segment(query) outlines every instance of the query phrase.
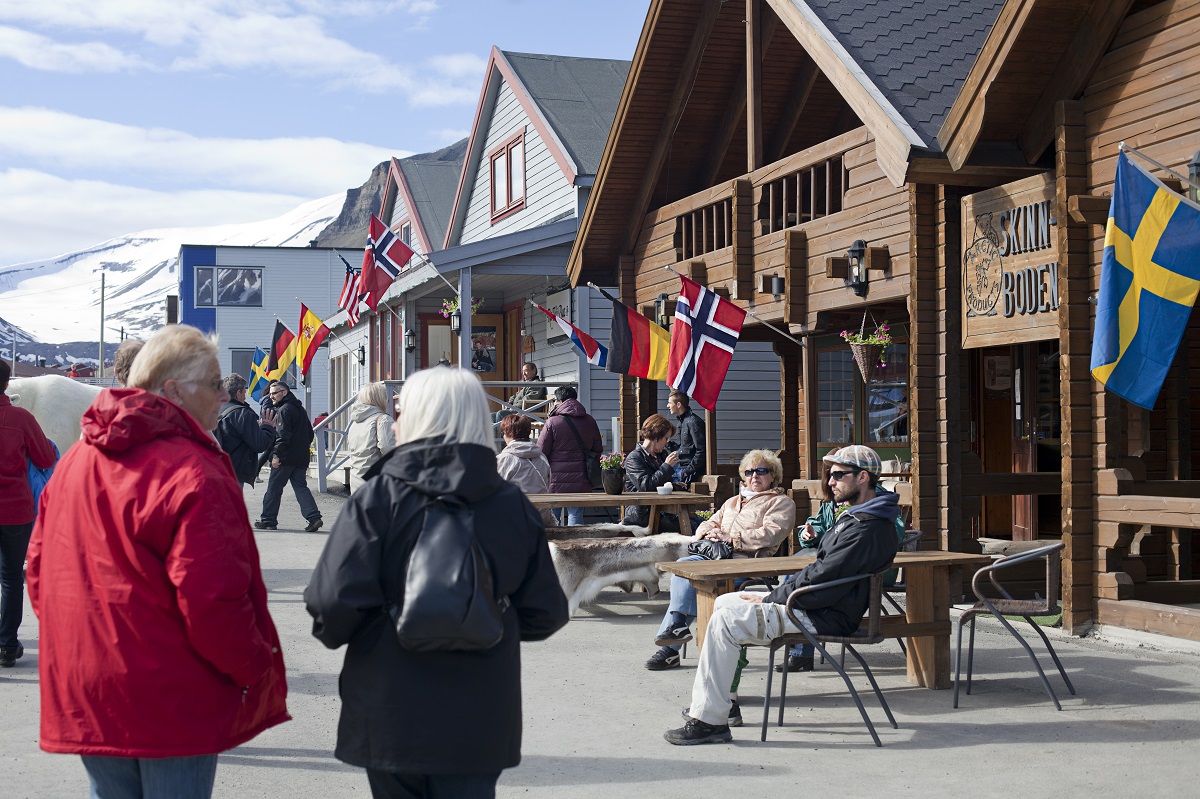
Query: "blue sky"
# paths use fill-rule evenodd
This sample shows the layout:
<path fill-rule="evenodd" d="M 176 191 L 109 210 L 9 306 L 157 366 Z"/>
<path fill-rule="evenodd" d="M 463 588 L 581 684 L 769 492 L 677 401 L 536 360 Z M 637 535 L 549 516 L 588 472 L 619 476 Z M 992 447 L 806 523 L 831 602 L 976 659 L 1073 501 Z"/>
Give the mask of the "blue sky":
<path fill-rule="evenodd" d="M 632 58 L 649 0 L 172 0 L 0 0 L 0 199 L 0 266 L 50 257 L 146 228 L 235 223 L 271 218 L 304 202 L 360 185 L 380 160 L 437 149 L 469 133 L 490 48 L 602 58 Z"/>

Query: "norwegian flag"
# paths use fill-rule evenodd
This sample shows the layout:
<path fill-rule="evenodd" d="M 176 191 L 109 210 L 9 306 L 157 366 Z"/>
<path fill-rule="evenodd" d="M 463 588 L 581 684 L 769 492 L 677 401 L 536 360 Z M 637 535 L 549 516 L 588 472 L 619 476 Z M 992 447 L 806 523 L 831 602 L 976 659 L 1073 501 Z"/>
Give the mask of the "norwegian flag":
<path fill-rule="evenodd" d="M 372 213 L 368 241 L 366 248 L 360 280 L 360 287 L 367 293 L 366 302 L 371 309 L 375 310 L 384 293 L 415 253 L 379 219 Z"/>
<path fill-rule="evenodd" d="M 359 304 L 362 298 L 362 294 L 360 290 L 360 278 L 361 270 L 355 270 L 341 254 L 335 250 L 335 253 L 345 265 L 346 273 L 343 285 L 338 300 L 338 307 L 346 311 L 349 324 L 352 328 L 359 320 Z"/>
<path fill-rule="evenodd" d="M 669 354 L 667 383 L 673 388 L 681 390 L 704 408 L 713 412 L 746 316 L 747 312 L 686 277 L 681 276 L 681 292 L 677 300 Z"/>

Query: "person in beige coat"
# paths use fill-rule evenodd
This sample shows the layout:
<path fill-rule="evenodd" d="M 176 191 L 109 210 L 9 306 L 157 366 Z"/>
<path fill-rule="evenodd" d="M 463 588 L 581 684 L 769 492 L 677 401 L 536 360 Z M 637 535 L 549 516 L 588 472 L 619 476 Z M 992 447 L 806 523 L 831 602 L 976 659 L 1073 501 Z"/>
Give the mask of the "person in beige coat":
<path fill-rule="evenodd" d="M 782 465 L 778 457 L 770 450 L 751 450 L 744 455 L 739 468 L 744 480 L 739 493 L 727 500 L 713 516 L 698 526 L 694 538 L 727 542 L 732 546 L 732 558 L 746 558 L 773 553 L 795 528 L 796 509 L 794 501 L 785 494 L 782 488 Z M 680 666 L 679 648 L 692 638 L 690 625 L 696 616 L 696 593 L 688 580 L 676 576 L 671 579 L 670 604 L 654 641 L 660 648 L 645 664 L 647 669 L 657 671 Z M 690 555 L 681 560 L 703 560 L 700 555 Z"/>
<path fill-rule="evenodd" d="M 364 475 L 381 457 L 395 447 L 390 392 L 382 382 L 373 382 L 362 387 L 350 412 L 352 422 L 347 433 L 347 447 L 349 451 L 350 483 L 352 493 L 364 484 Z"/>

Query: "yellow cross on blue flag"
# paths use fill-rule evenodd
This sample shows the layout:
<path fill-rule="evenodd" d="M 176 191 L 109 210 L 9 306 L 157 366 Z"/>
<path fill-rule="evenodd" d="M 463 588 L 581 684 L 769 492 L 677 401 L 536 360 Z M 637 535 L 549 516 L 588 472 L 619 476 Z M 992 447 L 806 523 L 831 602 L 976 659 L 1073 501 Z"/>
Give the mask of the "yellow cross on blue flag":
<path fill-rule="evenodd" d="M 1143 408 L 1152 409 L 1173 361 L 1200 288 L 1200 206 L 1170 190 L 1121 151 L 1119 155 L 1106 233 L 1091 362 L 1092 375 L 1110 391 Z"/>
<path fill-rule="evenodd" d="M 271 382 L 267 375 L 269 355 L 260 348 L 256 347 L 251 365 L 252 374 L 248 388 L 249 395 L 256 403 L 261 403 L 266 388 Z"/>

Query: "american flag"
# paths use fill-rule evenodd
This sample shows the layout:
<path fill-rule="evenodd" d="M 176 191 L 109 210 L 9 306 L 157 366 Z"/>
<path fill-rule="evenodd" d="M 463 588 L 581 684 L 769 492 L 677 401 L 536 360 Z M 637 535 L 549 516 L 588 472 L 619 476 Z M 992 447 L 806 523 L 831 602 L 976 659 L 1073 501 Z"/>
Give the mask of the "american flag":
<path fill-rule="evenodd" d="M 343 285 L 338 300 L 338 307 L 346 311 L 349 324 L 352 328 L 359 319 L 359 306 L 362 296 L 360 281 L 361 270 L 354 269 L 350 264 L 336 249 L 335 253 L 345 265 L 346 273 Z"/>
<path fill-rule="evenodd" d="M 681 390 L 704 408 L 714 411 L 747 312 L 686 277 L 681 276 L 682 285 L 675 312 L 675 323 L 672 328 L 667 381 L 671 387 Z"/>

